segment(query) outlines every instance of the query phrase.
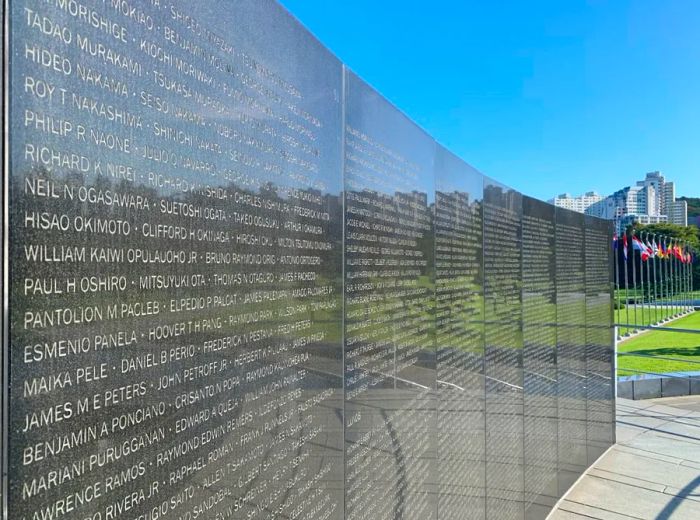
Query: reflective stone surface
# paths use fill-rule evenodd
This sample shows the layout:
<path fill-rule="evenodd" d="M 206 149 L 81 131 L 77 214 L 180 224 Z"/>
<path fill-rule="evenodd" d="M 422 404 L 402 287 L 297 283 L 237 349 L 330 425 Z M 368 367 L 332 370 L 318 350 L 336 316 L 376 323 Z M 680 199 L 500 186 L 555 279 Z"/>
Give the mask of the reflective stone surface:
<path fill-rule="evenodd" d="M 439 479 L 439 518 L 460 520 L 468 510 L 473 519 L 485 518 L 485 430 L 484 341 L 483 202 L 483 178 L 481 174 L 442 147 L 437 148 L 435 168 L 436 184 L 435 219 L 437 380 L 438 400 L 437 434 Z"/>
<path fill-rule="evenodd" d="M 345 317 L 346 515 L 347 519 L 374 518 L 430 519 L 436 517 L 436 413 L 434 241 L 432 208 L 434 204 L 433 168 L 435 145 L 433 140 L 355 75 L 346 73 L 345 167 Z"/>
<path fill-rule="evenodd" d="M 563 492 L 571 486 L 587 466 L 587 459 L 586 346 L 586 328 L 585 254 L 581 247 L 584 243 L 584 215 L 556 208 L 555 229 L 556 245 L 557 353 L 558 392 L 559 492 Z"/>
<path fill-rule="evenodd" d="M 343 516 L 342 333 L 341 64 L 274 2 L 231 2 L 150 2 L 94 4 L 83 17 L 68 3 L 12 2 L 11 209 L 11 370 L 9 518 L 268 518 L 326 514 L 335 519 Z"/>
<path fill-rule="evenodd" d="M 524 443 L 525 515 L 528 519 L 543 519 L 557 499 L 557 449 L 558 443 L 556 327 L 557 313 L 555 286 L 552 282 L 556 273 L 555 240 L 555 211 L 553 206 L 529 197 L 523 197 L 522 243 L 524 367 Z"/>
<path fill-rule="evenodd" d="M 586 286 L 587 402 L 587 435 L 588 465 L 592 464 L 615 440 L 615 428 L 609 417 L 616 411 L 610 398 L 615 379 L 613 364 L 614 349 L 610 347 L 614 342 L 611 336 L 613 330 L 613 307 L 609 297 L 614 278 L 611 259 L 610 236 L 612 232 L 611 223 L 586 216 L 585 221 L 586 266 L 585 270 Z"/>
<path fill-rule="evenodd" d="M 486 450 L 487 514 L 488 518 L 521 519 L 524 514 L 524 492 L 523 381 L 522 266 L 522 195 L 517 192 L 490 179 L 484 178 L 484 243 L 485 359 L 484 368 L 486 395 Z"/>
<path fill-rule="evenodd" d="M 3 346 L 3 463 L 7 520 L 357 519 L 540 519 L 587 465 L 614 441 L 610 264 L 611 230 L 607 223 L 554 208 L 489 179 L 444 148 L 344 66 L 277 3 L 269 0 L 187 2 L 181 0 L 82 2 L 18 0 L 9 4 L 9 103 L 3 116 L 11 129 L 3 146 L 9 167 L 4 277 L 8 281 Z"/>

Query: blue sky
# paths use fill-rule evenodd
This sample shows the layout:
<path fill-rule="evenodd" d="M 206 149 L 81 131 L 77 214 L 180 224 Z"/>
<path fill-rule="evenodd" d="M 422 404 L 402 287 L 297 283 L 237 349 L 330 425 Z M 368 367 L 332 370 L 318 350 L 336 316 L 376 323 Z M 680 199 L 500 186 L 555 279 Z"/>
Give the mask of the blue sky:
<path fill-rule="evenodd" d="M 581 1 L 577 0 L 526 1 L 414 0 L 281 0 L 284 5 L 347 65 L 386 96 L 439 141 L 482 172 L 525 193 L 545 200 L 566 190 L 575 194 L 594 189 L 605 195 L 642 177 L 647 171 L 660 170 L 677 183 L 677 194 L 700 197 L 700 0 Z"/>

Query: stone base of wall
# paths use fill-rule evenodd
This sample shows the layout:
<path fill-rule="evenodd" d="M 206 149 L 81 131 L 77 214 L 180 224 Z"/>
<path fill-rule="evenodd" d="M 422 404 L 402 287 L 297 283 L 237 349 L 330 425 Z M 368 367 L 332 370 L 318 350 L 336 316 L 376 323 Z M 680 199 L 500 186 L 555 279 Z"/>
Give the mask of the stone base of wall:
<path fill-rule="evenodd" d="M 673 377 L 663 377 L 621 381 L 617 382 L 618 397 L 637 400 L 665 397 L 673 397 L 689 395 L 700 395 L 700 380 L 697 376 L 693 378 Z"/>

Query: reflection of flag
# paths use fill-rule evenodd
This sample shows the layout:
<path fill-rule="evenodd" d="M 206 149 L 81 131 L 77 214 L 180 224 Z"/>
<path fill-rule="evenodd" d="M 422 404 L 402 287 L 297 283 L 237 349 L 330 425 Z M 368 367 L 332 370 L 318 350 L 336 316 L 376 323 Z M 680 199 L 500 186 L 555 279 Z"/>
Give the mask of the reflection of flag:
<path fill-rule="evenodd" d="M 640 251 L 640 254 L 643 261 L 647 261 L 651 255 L 651 250 L 647 248 L 647 246 L 637 237 L 633 235 L 632 240 L 634 249 Z"/>
<path fill-rule="evenodd" d="M 627 235 L 628 234 L 624 233 L 622 238 L 623 248 L 624 259 L 627 260 L 628 258 L 628 244 Z"/>

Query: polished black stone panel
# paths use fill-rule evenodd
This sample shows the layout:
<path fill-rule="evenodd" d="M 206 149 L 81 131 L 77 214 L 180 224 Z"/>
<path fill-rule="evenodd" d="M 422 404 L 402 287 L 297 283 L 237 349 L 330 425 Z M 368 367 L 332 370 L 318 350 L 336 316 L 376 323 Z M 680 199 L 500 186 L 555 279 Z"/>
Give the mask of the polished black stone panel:
<path fill-rule="evenodd" d="M 8 257 L 3 259 L 4 302 L 2 394 L 3 520 L 330 519 L 415 520 L 456 519 L 532 520 L 542 517 L 585 467 L 614 441 L 614 402 L 612 396 L 611 227 L 606 223 L 546 205 L 487 178 L 441 146 L 348 69 L 273 0 L 208 1 L 118 0 L 102 2 L 18 0 L 9 3 L 8 106 L 4 106 L 7 199 L 1 202 Z"/>
<path fill-rule="evenodd" d="M 557 358 L 558 404 L 558 430 L 559 490 L 561 494 L 571 486 L 587 466 L 587 451 L 586 447 L 587 431 L 586 421 L 587 417 L 586 388 L 587 381 L 586 360 L 586 319 L 584 215 L 557 208 L 555 229 L 556 243 Z"/>
<path fill-rule="evenodd" d="M 10 231 L 12 287 L 10 313 L 9 518 L 262 518 L 343 516 L 342 337 L 342 202 L 341 197 L 342 65 L 276 3 L 258 0 L 197 2 L 85 2 L 82 16 L 73 2 L 12 2 Z"/>
<path fill-rule="evenodd" d="M 611 242 L 612 224 L 606 221 L 587 216 L 585 222 L 586 327 L 587 399 L 587 436 L 588 464 L 593 464 L 614 441 L 614 391 L 615 375 L 613 371 L 614 342 L 613 311 L 611 296 L 611 287 L 613 283 L 613 266 Z"/>
<path fill-rule="evenodd" d="M 532 520 L 544 518 L 558 498 L 557 475 L 558 421 L 556 348 L 557 336 L 556 322 L 557 318 L 555 279 L 556 273 L 555 240 L 555 210 L 553 206 L 533 198 L 524 196 L 522 224 L 523 320 L 524 352 L 523 356 L 524 374 L 524 444 L 525 517 Z"/>
<path fill-rule="evenodd" d="M 449 520 L 462 519 L 467 511 L 472 519 L 485 518 L 485 418 L 483 365 L 484 361 L 483 238 L 483 176 L 444 148 L 438 146 L 435 164 L 436 188 L 435 214 L 436 321 L 438 410 L 437 425 L 439 481 L 439 518 Z"/>
<path fill-rule="evenodd" d="M 485 335 L 486 447 L 487 517 L 507 520 L 524 518 L 523 427 L 523 340 L 522 315 L 522 194 L 485 177 L 483 211 Z"/>
<path fill-rule="evenodd" d="M 345 405 L 346 519 L 431 519 L 437 516 L 436 453 L 435 291 L 433 210 L 435 193 L 433 168 L 435 153 L 435 142 L 364 82 L 348 71 L 345 80 L 345 333 Z"/>

